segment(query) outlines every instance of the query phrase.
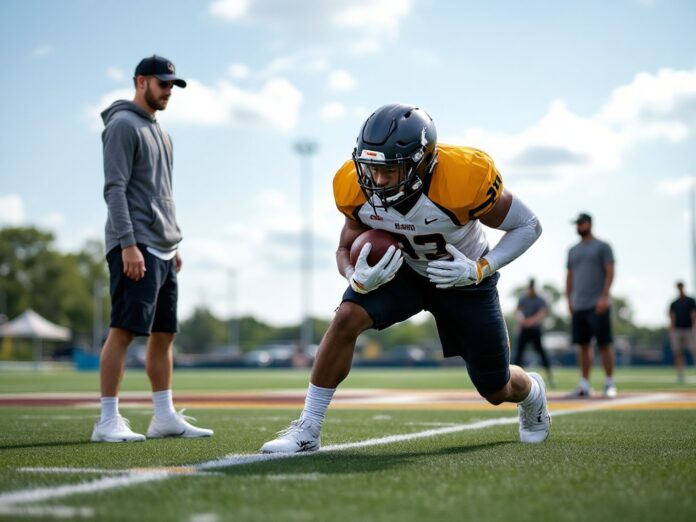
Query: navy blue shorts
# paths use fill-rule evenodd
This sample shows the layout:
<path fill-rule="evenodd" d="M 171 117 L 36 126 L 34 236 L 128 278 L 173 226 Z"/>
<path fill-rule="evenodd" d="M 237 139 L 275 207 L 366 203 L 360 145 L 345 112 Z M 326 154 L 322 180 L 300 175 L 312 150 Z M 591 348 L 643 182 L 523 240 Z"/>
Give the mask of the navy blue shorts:
<path fill-rule="evenodd" d="M 597 314 L 594 308 L 590 309 L 574 311 L 572 315 L 572 340 L 573 344 L 589 344 L 594 336 L 598 345 L 602 346 L 613 342 L 611 331 L 610 316 L 610 308 L 603 314 Z"/>
<path fill-rule="evenodd" d="M 367 294 L 356 293 L 349 287 L 343 295 L 343 300 L 353 302 L 364 308 L 373 320 L 373 328 L 380 330 L 407 319 L 423 310 L 429 311 L 435 319 L 443 351 L 444 357 L 461 356 L 466 362 L 469 375 L 477 390 L 483 394 L 496 392 L 505 386 L 510 378 L 509 366 L 510 354 L 508 333 L 500 306 L 496 284 L 499 277 L 497 273 L 475 286 L 438 289 L 426 278 L 419 275 L 404 264 L 392 281 Z"/>
<path fill-rule="evenodd" d="M 153 332 L 177 333 L 177 311 L 178 289 L 175 259 L 163 260 L 148 252 L 144 245 L 137 245 L 143 255 L 147 271 L 141 280 L 135 281 L 124 274 L 120 247 L 113 248 L 106 256 L 110 274 L 110 289 L 112 306 L 110 327 L 128 330 L 139 336 L 147 336 Z"/>

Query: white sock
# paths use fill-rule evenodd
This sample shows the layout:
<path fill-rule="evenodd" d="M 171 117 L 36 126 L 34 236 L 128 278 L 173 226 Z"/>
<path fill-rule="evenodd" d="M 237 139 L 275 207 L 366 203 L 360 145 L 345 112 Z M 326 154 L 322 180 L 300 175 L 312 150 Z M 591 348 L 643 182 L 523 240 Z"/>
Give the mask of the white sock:
<path fill-rule="evenodd" d="M 118 407 L 118 397 L 101 397 L 101 417 L 100 421 L 103 422 L 111 419 L 115 417 L 119 414 Z"/>
<path fill-rule="evenodd" d="M 610 386 L 614 386 L 614 382 L 613 377 L 609 376 L 607 376 L 605 382 L 605 386 L 609 387 Z"/>
<path fill-rule="evenodd" d="M 175 415 L 176 412 L 174 408 L 172 394 L 172 389 L 152 393 L 152 397 L 154 409 L 154 415 L 159 418 Z"/>
<path fill-rule="evenodd" d="M 530 377 L 531 385 L 530 391 L 527 397 L 519 403 L 524 407 L 526 407 L 537 402 L 539 400 L 541 392 L 541 388 L 537 381 Z"/>
<path fill-rule="evenodd" d="M 328 407 L 337 388 L 324 388 L 316 386 L 310 383 L 309 385 L 304 407 L 301 418 L 307 418 L 320 428 L 322 425 Z"/>
<path fill-rule="evenodd" d="M 590 388 L 589 380 L 583 377 L 580 380 L 579 386 L 583 389 L 585 390 L 589 390 Z"/>

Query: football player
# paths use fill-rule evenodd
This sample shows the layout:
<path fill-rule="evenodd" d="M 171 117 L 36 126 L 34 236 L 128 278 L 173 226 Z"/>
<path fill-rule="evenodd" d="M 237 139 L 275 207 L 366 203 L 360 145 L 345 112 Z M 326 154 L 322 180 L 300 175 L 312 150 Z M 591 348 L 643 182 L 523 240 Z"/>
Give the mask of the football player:
<path fill-rule="evenodd" d="M 384 329 L 427 309 L 434 316 L 445 357 L 461 356 L 477 392 L 494 406 L 508 401 L 518 404 L 520 441 L 530 443 L 544 442 L 551 428 L 543 378 L 510 364 L 509 339 L 496 288 L 500 269 L 525 252 L 538 238 L 542 229 L 535 214 L 507 190 L 491 158 L 482 151 L 466 147 L 437 144 L 436 127 L 427 112 L 412 105 L 391 104 L 378 108 L 363 124 L 351 159 L 338 170 L 333 183 L 335 203 L 345 217 L 336 257 L 339 272 L 350 282 L 341 304 L 319 347 L 313 369 L 303 411 L 277 438 L 264 444 L 261 450 L 267 453 L 287 453 L 319 450 L 322 422 L 336 388 L 350 371 L 357 335 L 370 328 Z M 401 249 L 389 248 L 380 261 L 371 267 L 366 260 L 372 246 L 366 243 L 353 267 L 348 254 L 353 241 L 368 228 L 383 229 L 398 237 Z M 482 225 L 506 231 L 493 250 L 489 246 Z"/>

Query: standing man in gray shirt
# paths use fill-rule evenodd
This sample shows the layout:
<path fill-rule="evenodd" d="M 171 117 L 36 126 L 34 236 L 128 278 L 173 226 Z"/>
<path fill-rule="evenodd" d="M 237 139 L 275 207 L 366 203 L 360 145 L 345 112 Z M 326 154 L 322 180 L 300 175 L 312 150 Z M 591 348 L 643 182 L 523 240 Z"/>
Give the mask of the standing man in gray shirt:
<path fill-rule="evenodd" d="M 591 342 L 594 337 L 600 349 L 606 376 L 604 391 L 605 397 L 614 398 L 617 393 L 613 378 L 614 362 L 610 318 L 610 289 L 614 276 L 614 257 L 609 244 L 594 237 L 592 233 L 592 217 L 585 213 L 581 213 L 574 222 L 581 240 L 578 244 L 571 248 L 568 255 L 566 289 L 570 314 L 572 319 L 572 342 L 580 346 L 579 359 L 582 377 L 578 386 L 571 395 L 577 397 L 587 397 L 591 395 L 589 380 L 593 361 L 593 353 Z"/>
<path fill-rule="evenodd" d="M 136 68 L 134 78 L 135 92 L 134 101 L 118 100 L 101 113 L 106 129 L 102 133 L 105 178 L 104 193 L 108 211 L 105 234 L 112 306 L 110 329 L 100 357 L 101 416 L 94 427 L 91 440 L 95 442 L 122 442 L 143 441 L 146 436 L 132 431 L 128 421 L 118 413 L 118 394 L 128 348 L 135 336 L 148 336 L 146 370 L 151 382 L 154 414 L 147 431 L 149 439 L 169 436 L 192 437 L 207 437 L 213 434 L 212 430 L 198 428 L 188 423 L 190 419 L 174 409 L 172 397 L 173 342 L 177 329 L 177 274 L 183 265 L 177 248 L 182 236 L 176 220 L 172 186 L 173 150 L 170 138 L 160 127 L 155 117 L 156 111 L 166 109 L 173 87 L 186 87 L 186 81 L 177 77 L 174 65 L 164 57 L 154 55 L 142 60 Z"/>
<path fill-rule="evenodd" d="M 516 313 L 516 317 L 519 327 L 515 360 L 514 364 L 523 367 L 523 355 L 527 344 L 530 342 L 540 358 L 542 364 L 546 370 L 549 384 L 554 389 L 555 384 L 551 367 L 550 361 L 542 343 L 542 333 L 543 321 L 549 314 L 548 306 L 544 298 L 536 292 L 534 279 L 530 279 L 526 293 L 519 298 Z"/>

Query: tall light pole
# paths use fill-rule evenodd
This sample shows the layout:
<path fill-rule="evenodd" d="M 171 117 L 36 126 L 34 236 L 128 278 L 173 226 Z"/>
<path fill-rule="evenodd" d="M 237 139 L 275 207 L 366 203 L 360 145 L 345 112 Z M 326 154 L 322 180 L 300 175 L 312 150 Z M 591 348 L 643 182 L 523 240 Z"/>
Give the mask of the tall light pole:
<path fill-rule="evenodd" d="M 294 143 L 294 149 L 300 156 L 301 160 L 300 183 L 300 202 L 303 213 L 303 223 L 301 237 L 301 298 L 302 322 L 300 343 L 304 350 L 312 343 L 311 304 L 312 284 L 311 286 L 312 258 L 312 183 L 311 158 L 318 150 L 318 143 L 308 139 L 304 139 Z"/>
<path fill-rule="evenodd" d="M 227 269 L 227 281 L 228 313 L 228 347 L 238 349 L 240 346 L 240 335 L 238 314 L 236 304 L 236 273 L 234 269 Z"/>
<path fill-rule="evenodd" d="M 692 277 L 693 277 L 691 285 L 692 291 L 696 286 L 696 175 L 692 177 L 690 197 L 691 242 L 692 260 Z"/>

